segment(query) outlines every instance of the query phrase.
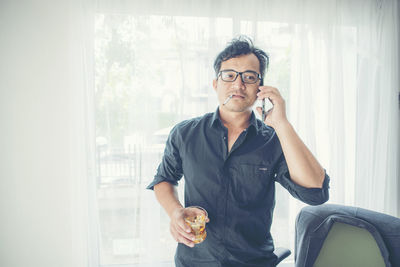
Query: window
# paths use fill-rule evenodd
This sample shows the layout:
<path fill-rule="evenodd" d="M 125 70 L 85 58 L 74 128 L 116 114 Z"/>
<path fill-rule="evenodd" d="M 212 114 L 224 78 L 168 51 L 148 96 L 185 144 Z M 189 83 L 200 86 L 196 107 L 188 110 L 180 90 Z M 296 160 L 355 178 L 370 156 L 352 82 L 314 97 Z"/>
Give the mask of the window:
<path fill-rule="evenodd" d="M 256 21 L 226 17 L 216 18 L 185 16 L 142 15 L 120 14 L 98 14 L 96 17 L 95 42 L 97 162 L 97 196 L 100 230 L 100 262 L 102 266 L 116 266 L 126 264 L 130 266 L 148 266 L 145 264 L 171 264 L 176 246 L 169 232 L 169 218 L 156 200 L 153 192 L 144 189 L 152 180 L 162 156 L 165 142 L 172 127 L 179 121 L 215 111 L 218 101 L 212 86 L 212 80 L 215 76 L 213 69 L 213 61 L 218 52 L 222 50 L 237 30 L 254 38 L 255 43 L 270 54 L 270 67 L 265 78 L 265 83 L 277 86 L 290 107 L 290 88 L 293 77 L 291 70 L 293 63 L 293 39 L 296 34 L 297 25 L 280 22 Z M 272 231 L 276 246 L 293 248 L 295 216 L 301 204 L 293 199 L 281 186 L 277 186 L 277 198 Z M 355 74 L 348 73 L 346 83 L 351 84 L 354 80 Z M 355 54 L 349 54 L 350 62 L 355 63 Z M 348 38 L 354 38 L 355 32 L 348 30 Z M 183 196 L 183 178 L 180 185 L 180 196 Z M 318 136 L 324 136 L 324 124 Z M 351 115 L 346 122 L 351 125 Z M 321 64 L 325 63 L 321 56 Z M 349 66 L 354 70 L 355 66 Z"/>

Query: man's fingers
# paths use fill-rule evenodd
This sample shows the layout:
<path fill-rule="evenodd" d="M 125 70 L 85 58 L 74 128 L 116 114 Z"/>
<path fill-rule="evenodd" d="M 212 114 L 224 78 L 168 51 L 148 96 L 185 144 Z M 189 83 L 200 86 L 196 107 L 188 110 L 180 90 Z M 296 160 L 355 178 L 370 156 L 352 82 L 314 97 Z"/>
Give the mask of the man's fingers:
<path fill-rule="evenodd" d="M 260 107 L 256 107 L 256 109 L 260 116 L 261 114 L 262 116 L 262 108 Z M 274 108 L 272 108 L 267 111 L 265 111 L 266 117 L 268 117 L 268 116 L 272 110 Z"/>
<path fill-rule="evenodd" d="M 179 234 L 185 238 L 189 240 L 194 240 L 195 237 L 193 233 L 191 233 L 191 227 L 188 225 L 182 220 L 184 222 L 179 222 L 181 221 L 180 219 L 176 226 L 176 229 Z"/>
<path fill-rule="evenodd" d="M 171 223 L 170 228 L 170 232 L 173 238 L 176 242 L 180 242 L 178 240 L 178 234 L 176 230 L 172 225 Z"/>
<path fill-rule="evenodd" d="M 274 87 L 268 86 L 262 86 L 260 87 L 259 88 L 260 92 L 270 92 L 274 93 L 278 95 L 280 95 L 280 93 L 278 89 Z"/>
<path fill-rule="evenodd" d="M 171 233 L 172 237 L 173 235 L 174 240 L 178 242 L 178 243 L 182 243 L 190 247 L 194 247 L 194 245 L 193 241 L 189 239 L 182 235 L 183 234 L 185 234 L 185 232 L 181 232 L 173 226 L 171 225 L 170 229 Z"/>
<path fill-rule="evenodd" d="M 186 222 L 182 219 L 178 219 L 180 220 L 177 220 L 177 224 L 182 230 L 183 231 L 187 233 L 190 233 L 191 231 L 191 229 L 189 225 L 185 223 Z"/>
<path fill-rule="evenodd" d="M 279 99 L 283 99 L 278 89 L 274 87 L 268 86 L 262 86 L 260 87 L 259 88 L 259 92 L 257 93 L 258 99 L 270 98 L 270 101 L 279 100 Z"/>
<path fill-rule="evenodd" d="M 195 236 L 190 231 L 189 233 L 187 232 L 183 229 L 179 227 L 178 226 L 177 232 L 186 239 L 190 240 L 194 240 Z"/>
<path fill-rule="evenodd" d="M 267 92 L 261 92 L 257 93 L 257 95 L 258 99 L 271 98 L 270 100 L 273 99 L 281 98 L 281 96 L 273 92 L 269 91 Z"/>
<path fill-rule="evenodd" d="M 279 95 L 270 92 L 268 93 L 259 93 L 257 94 L 257 98 L 258 100 L 267 99 L 274 105 L 276 104 L 280 104 L 284 103 L 284 99 Z"/>
<path fill-rule="evenodd" d="M 194 245 L 193 241 L 189 240 L 182 236 L 179 236 L 178 238 L 178 242 L 181 243 L 182 243 L 189 247 L 194 247 Z"/>

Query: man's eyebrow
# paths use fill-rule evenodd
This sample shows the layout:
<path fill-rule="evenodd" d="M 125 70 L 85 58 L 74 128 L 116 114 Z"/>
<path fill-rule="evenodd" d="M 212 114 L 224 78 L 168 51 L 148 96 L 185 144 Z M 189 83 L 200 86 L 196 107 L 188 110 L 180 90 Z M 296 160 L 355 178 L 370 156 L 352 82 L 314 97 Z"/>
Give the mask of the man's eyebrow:
<path fill-rule="evenodd" d="M 259 73 L 257 71 L 253 70 L 246 70 L 243 72 L 250 72 Z"/>
<path fill-rule="evenodd" d="M 220 71 L 231 71 L 240 72 L 233 69 L 224 69 Z M 259 73 L 257 71 L 253 70 L 246 70 L 242 72 L 250 72 Z"/>

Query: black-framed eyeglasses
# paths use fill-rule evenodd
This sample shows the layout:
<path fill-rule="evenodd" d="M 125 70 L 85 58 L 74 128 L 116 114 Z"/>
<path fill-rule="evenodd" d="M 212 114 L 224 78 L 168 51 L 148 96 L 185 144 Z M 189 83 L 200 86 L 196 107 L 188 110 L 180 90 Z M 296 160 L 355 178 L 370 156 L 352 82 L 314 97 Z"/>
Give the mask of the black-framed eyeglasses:
<path fill-rule="evenodd" d="M 243 83 L 252 84 L 256 83 L 259 80 L 261 80 L 261 75 L 254 71 L 236 72 L 238 71 L 230 70 L 223 70 L 219 72 L 217 77 L 220 76 L 223 81 L 228 82 L 234 82 L 240 74 Z"/>

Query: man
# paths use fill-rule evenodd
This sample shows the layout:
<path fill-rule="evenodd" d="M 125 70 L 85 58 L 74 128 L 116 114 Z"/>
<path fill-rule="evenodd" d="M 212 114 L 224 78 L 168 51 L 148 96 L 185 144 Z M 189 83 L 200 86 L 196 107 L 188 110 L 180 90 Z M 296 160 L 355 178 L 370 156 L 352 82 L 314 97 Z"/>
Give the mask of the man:
<path fill-rule="evenodd" d="M 170 217 L 170 230 L 174 239 L 179 242 L 175 257 L 176 266 L 194 267 L 233 266 L 275 266 L 276 257 L 273 253 L 274 247 L 270 231 L 275 200 L 275 182 L 281 183 L 294 197 L 312 205 L 321 204 L 328 200 L 329 178 L 318 162 L 300 139 L 286 117 L 285 102 L 277 88 L 261 85 L 269 60 L 267 54 L 254 46 L 248 38 L 241 37 L 233 40 L 217 57 L 214 64 L 216 76 L 212 83 L 220 104 L 215 112 L 179 123 L 172 130 L 167 141 L 164 155 L 154 180 L 148 188 L 154 190 L 158 200 Z M 176 185 L 184 174 L 185 180 L 185 206 L 202 206 L 208 213 L 207 236 L 204 242 L 194 245 L 190 227 L 184 223 L 185 211 L 177 196 Z M 268 111 L 264 122 L 256 118 L 251 108 L 257 99 L 265 99 L 273 104 L 273 108 Z M 262 109 L 256 108 L 260 115 Z"/>

